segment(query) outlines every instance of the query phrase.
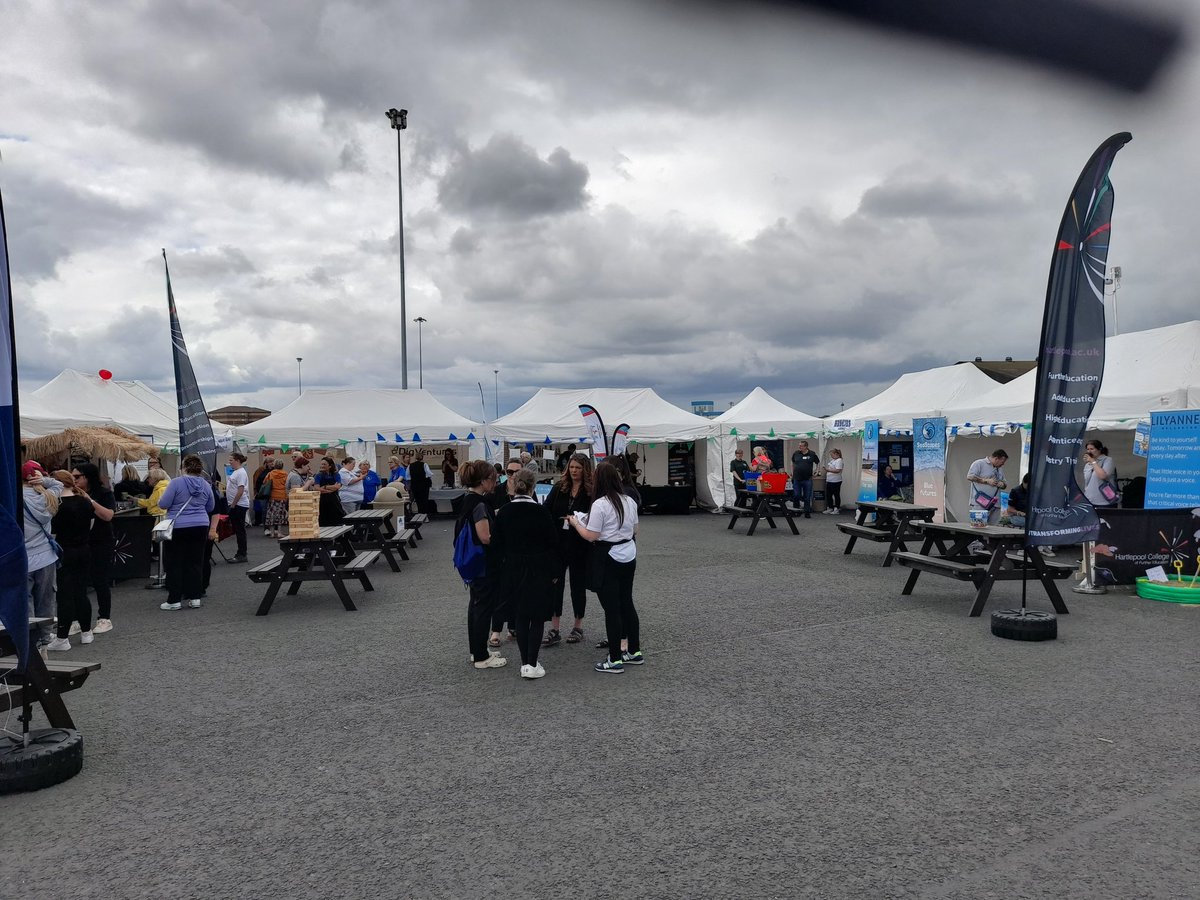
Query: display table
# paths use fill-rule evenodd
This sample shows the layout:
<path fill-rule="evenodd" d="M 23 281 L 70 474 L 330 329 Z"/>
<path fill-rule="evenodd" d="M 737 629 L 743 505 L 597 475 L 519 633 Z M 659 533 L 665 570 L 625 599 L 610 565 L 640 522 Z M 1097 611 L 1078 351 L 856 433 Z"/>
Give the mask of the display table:
<path fill-rule="evenodd" d="M 152 569 L 151 532 L 157 519 L 140 509 L 116 511 L 111 523 L 114 536 L 114 543 L 111 576 L 113 580 L 139 579 L 150 578 Z"/>
<path fill-rule="evenodd" d="M 671 485 L 661 486 L 637 485 L 642 499 L 642 511 L 657 514 L 689 514 L 695 498 L 695 488 L 691 485 Z"/>

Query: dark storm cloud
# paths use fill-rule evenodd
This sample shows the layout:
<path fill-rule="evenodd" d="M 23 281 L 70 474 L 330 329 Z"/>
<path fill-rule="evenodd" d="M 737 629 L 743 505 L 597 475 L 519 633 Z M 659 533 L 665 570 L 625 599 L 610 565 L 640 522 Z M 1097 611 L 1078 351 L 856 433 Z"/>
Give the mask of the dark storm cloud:
<path fill-rule="evenodd" d="M 1001 193 L 992 184 L 965 184 L 939 178 L 917 180 L 901 179 L 874 186 L 864 192 L 858 211 L 863 215 L 884 218 L 947 217 L 979 216 L 993 214 L 1002 200 L 1009 206 L 1015 198 L 1010 192 Z"/>
<path fill-rule="evenodd" d="M 453 213 L 494 217 L 510 220 L 522 220 L 540 216 L 562 213 L 582 208 L 590 198 L 585 190 L 589 175 L 587 166 L 572 159 L 570 153 L 561 147 L 557 148 L 543 161 L 532 148 L 514 135 L 494 135 L 482 149 L 464 151 L 443 175 L 438 186 L 438 199 L 443 208 Z"/>
<path fill-rule="evenodd" d="M 141 234 L 161 219 L 161 212 L 149 203 L 137 204 L 122 202 L 84 186 L 56 179 L 49 173 L 21 171 L 5 184 L 4 197 L 12 278 L 35 280 L 52 276 L 59 262 L 76 253 L 107 245 L 115 235 Z"/>

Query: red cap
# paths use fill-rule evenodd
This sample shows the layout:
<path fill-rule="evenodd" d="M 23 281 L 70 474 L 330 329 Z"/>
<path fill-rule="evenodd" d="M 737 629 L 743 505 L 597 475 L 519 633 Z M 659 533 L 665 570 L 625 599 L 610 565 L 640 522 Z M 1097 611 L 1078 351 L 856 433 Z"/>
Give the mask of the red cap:
<path fill-rule="evenodd" d="M 37 472 L 45 474 L 44 468 L 37 461 L 31 460 L 22 465 L 22 478 L 27 480 L 32 473 Z"/>

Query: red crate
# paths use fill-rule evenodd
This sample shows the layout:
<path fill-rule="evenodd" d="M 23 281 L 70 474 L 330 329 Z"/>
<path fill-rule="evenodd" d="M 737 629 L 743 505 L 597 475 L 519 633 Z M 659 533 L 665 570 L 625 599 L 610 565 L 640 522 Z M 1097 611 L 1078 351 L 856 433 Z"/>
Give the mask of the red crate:
<path fill-rule="evenodd" d="M 786 485 L 788 476 L 784 473 L 765 473 L 760 476 L 760 490 L 765 493 L 784 493 L 786 490 Z"/>

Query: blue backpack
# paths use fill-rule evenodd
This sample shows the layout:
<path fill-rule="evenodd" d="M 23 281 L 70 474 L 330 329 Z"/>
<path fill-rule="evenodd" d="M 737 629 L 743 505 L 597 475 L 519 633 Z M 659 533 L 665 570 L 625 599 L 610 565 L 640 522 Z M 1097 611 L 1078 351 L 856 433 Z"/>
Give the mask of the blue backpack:
<path fill-rule="evenodd" d="M 486 561 L 484 547 L 477 539 L 473 523 L 463 519 L 458 522 L 458 529 L 455 536 L 453 562 L 456 569 L 466 585 L 470 585 L 475 580 L 486 576 Z"/>

